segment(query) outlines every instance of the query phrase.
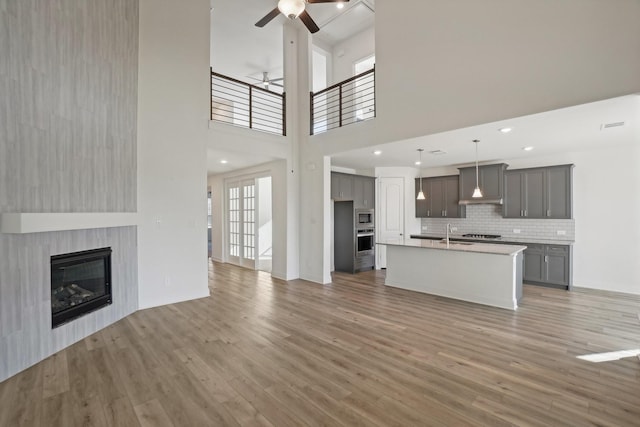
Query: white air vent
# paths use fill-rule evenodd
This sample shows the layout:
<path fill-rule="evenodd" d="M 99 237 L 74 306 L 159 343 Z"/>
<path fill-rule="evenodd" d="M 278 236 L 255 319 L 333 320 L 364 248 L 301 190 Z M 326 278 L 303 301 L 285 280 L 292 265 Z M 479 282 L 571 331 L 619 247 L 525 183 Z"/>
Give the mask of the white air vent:
<path fill-rule="evenodd" d="M 621 122 L 614 122 L 603 124 L 601 126 L 601 130 L 611 128 L 624 126 L 625 122 L 623 121 Z"/>
<path fill-rule="evenodd" d="M 447 154 L 447 152 L 440 150 L 432 150 L 434 151 L 429 151 L 429 154 L 434 155 L 442 155 Z"/>

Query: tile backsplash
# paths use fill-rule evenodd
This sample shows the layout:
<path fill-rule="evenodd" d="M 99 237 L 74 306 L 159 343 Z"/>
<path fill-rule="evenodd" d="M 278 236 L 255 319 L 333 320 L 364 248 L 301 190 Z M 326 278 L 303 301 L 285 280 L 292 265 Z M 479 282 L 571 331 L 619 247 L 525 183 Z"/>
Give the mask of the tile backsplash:
<path fill-rule="evenodd" d="M 450 223 L 453 227 L 457 228 L 453 235 L 460 235 L 468 233 L 499 234 L 505 238 L 512 237 L 524 239 L 528 238 L 549 240 L 568 241 L 575 241 L 575 219 L 507 219 L 502 217 L 502 206 L 498 205 L 467 205 L 466 210 L 466 218 L 421 218 L 421 234 L 444 234 L 446 230 L 446 224 Z M 513 230 L 520 230 L 519 234 Z"/>

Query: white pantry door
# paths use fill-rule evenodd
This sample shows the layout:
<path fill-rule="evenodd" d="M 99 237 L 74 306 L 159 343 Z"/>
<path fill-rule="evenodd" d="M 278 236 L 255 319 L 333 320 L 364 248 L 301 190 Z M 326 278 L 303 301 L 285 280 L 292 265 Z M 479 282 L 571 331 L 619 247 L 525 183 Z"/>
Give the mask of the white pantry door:
<path fill-rule="evenodd" d="M 378 195 L 378 229 L 377 227 L 378 240 L 393 239 L 402 238 L 404 233 L 404 178 L 400 177 L 383 177 L 378 179 L 379 190 Z M 382 245 L 376 245 L 377 263 L 378 268 L 386 268 L 386 246 Z"/>

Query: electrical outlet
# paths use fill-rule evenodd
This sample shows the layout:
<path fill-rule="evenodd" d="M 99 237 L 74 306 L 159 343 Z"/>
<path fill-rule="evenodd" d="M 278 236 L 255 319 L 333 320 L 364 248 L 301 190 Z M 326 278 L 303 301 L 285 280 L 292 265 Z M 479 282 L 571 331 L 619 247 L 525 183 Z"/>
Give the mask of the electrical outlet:
<path fill-rule="evenodd" d="M 564 230 L 557 230 L 557 235 L 562 236 L 566 235 L 566 231 Z"/>
<path fill-rule="evenodd" d="M 519 229 L 513 229 L 513 233 L 516 234 L 520 234 L 521 232 L 521 230 Z"/>
<path fill-rule="evenodd" d="M 458 228 L 456 227 L 451 227 L 451 231 L 454 232 L 458 231 Z"/>

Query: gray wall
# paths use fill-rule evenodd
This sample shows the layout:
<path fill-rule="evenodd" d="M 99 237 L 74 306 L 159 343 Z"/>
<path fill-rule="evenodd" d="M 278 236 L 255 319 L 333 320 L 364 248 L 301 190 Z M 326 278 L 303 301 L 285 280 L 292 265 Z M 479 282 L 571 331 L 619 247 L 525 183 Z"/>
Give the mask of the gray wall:
<path fill-rule="evenodd" d="M 0 212 L 136 212 L 136 151 L 138 30 L 138 0 L 67 0 L 60 2 L 37 0 L 0 0 L 0 180 Z M 0 381 L 137 309 L 137 248 L 135 227 L 16 235 L 0 234 Z M 52 331 L 50 325 L 49 257 L 53 254 L 103 247 L 113 247 L 113 282 L 114 304 Z"/>

